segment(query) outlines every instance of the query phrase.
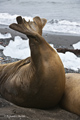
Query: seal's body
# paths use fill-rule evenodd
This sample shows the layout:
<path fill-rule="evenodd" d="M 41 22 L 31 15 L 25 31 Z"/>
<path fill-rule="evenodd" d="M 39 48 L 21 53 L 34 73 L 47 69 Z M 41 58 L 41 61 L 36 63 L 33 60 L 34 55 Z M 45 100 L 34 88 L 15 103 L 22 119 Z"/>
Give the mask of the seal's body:
<path fill-rule="evenodd" d="M 16 104 L 17 105 L 25 107 L 44 108 L 51 108 L 55 106 L 60 100 L 63 94 L 65 86 L 65 73 L 63 65 L 56 51 L 52 48 L 50 46 L 44 39 L 41 35 L 42 35 L 42 29 L 45 24 L 46 19 L 44 21 L 38 17 L 35 18 L 33 22 L 27 22 L 23 19 L 20 17 L 18 17 L 17 20 L 18 24 L 13 23 L 15 24 L 10 25 L 10 28 L 21 32 L 27 35 L 29 39 L 29 43 L 31 52 L 31 57 L 30 57 L 26 59 L 22 60 L 13 63 L 3 64 L 5 65 L 0 65 L 0 92 L 3 97 L 9 101 Z"/>
<path fill-rule="evenodd" d="M 65 109 L 69 111 L 78 115 L 80 115 L 80 74 L 76 73 L 67 73 L 66 75 L 66 79 L 65 90 L 64 95 L 61 101 L 61 106 Z"/>

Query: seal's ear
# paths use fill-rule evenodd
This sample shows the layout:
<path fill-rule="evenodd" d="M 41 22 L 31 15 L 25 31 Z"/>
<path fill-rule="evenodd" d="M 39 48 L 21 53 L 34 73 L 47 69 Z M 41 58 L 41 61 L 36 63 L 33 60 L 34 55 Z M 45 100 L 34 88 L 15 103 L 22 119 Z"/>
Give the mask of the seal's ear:
<path fill-rule="evenodd" d="M 45 25 L 47 21 L 47 20 L 43 18 L 41 20 L 41 18 L 37 16 L 33 18 L 33 22 L 34 20 L 35 22 L 39 27 L 39 28 L 43 28 Z"/>
<path fill-rule="evenodd" d="M 42 25 L 42 29 L 44 27 L 47 22 L 47 20 L 43 18 L 41 19 Z"/>
<path fill-rule="evenodd" d="M 40 17 L 37 16 L 33 18 L 33 20 L 37 25 L 39 28 L 42 28 L 42 23 Z"/>

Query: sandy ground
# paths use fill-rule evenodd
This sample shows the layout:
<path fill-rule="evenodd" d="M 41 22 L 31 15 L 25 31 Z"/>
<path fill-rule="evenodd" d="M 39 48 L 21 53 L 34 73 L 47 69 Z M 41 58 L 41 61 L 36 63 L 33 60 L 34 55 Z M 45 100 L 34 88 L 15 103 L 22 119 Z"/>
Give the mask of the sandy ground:
<path fill-rule="evenodd" d="M 18 120 L 80 120 L 80 117 L 76 115 L 66 111 L 62 109 L 58 106 L 55 108 L 51 110 L 42 110 L 38 109 L 26 108 L 22 108 L 15 105 L 5 100 L 0 96 L 0 120 L 15 120 L 13 119 Z M 76 43 L 76 42 L 80 41 L 80 36 L 74 36 L 58 34 L 47 33 L 43 33 L 43 37 L 45 38 L 47 42 L 52 43 L 53 43 L 56 48 L 61 48 L 59 47 L 68 48 L 72 48 L 72 44 Z M 7 39 L 0 39 L 0 42 L 4 42 L 1 44 L 4 46 L 8 45 L 8 44 L 10 40 L 10 39 L 14 39 L 15 38 L 13 37 L 18 35 L 25 39 L 26 39 L 26 36 L 22 34 L 15 31 L 11 30 L 7 28 L 6 29 L 2 28 L 0 29 L 0 33 L 4 33 L 3 34 L 8 32 L 11 33 L 12 37 L 13 38 Z M 0 61 L 2 64 L 12 62 L 19 60 L 17 59 L 12 59 L 14 58 L 4 56 L 2 50 L 0 50 L 0 57 L 4 58 L 2 59 L 0 59 Z M 74 71 L 66 69 L 65 71 L 68 72 L 74 72 Z"/>

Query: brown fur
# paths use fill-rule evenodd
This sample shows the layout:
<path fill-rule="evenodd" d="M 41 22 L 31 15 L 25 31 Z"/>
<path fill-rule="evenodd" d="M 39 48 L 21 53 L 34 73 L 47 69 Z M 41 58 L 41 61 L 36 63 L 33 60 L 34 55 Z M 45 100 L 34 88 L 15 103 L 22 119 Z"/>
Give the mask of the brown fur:
<path fill-rule="evenodd" d="M 61 106 L 65 109 L 69 111 L 78 115 L 80 115 L 80 74 L 76 73 L 67 73 L 66 75 L 66 79 L 65 90 L 64 95 L 61 101 Z"/>
<path fill-rule="evenodd" d="M 29 39 L 29 43 L 31 52 L 31 57 L 20 61 L 3 65 L 0 65 L 0 92 L 3 97 L 8 100 L 16 104 L 17 105 L 26 107 L 45 108 L 51 108 L 55 106 L 60 100 L 63 94 L 65 85 L 65 73 L 63 65 L 56 51 L 52 48 L 50 46 L 41 35 L 42 35 L 42 29 L 44 26 L 46 22 L 46 19 L 42 19 L 38 17 L 33 18 L 33 22 L 27 22 L 19 16 L 17 19 L 18 24 L 13 23 L 10 27 L 11 28 L 18 31 L 23 33 L 27 35 Z"/>

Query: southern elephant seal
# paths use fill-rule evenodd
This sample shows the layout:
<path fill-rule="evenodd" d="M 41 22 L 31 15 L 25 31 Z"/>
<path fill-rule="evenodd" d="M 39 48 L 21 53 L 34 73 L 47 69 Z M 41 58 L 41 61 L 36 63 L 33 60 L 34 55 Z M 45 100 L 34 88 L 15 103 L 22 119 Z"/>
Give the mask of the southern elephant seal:
<path fill-rule="evenodd" d="M 44 26 L 46 22 L 46 19 L 42 19 L 38 17 L 34 17 L 33 22 L 28 21 L 27 23 L 21 16 L 17 17 L 17 24 L 15 23 L 11 24 L 10 27 L 11 28 L 22 33 L 26 34 L 29 39 L 29 43 L 31 52 L 31 57 L 30 57 L 26 59 L 22 60 L 12 63 L 1 65 L 0 66 L 0 92 L 3 97 L 9 101 L 10 101 L 15 104 L 20 106 L 27 107 L 42 108 L 40 109 L 47 108 L 51 108 L 55 106 L 60 100 L 63 94 L 65 86 L 65 73 L 63 65 L 61 60 L 57 53 L 45 40 L 41 35 L 42 35 L 42 29 Z"/>
<path fill-rule="evenodd" d="M 67 110 L 68 111 L 69 111 L 78 115 L 80 115 L 80 74 L 78 73 L 67 73 L 66 76 L 65 91 L 63 96 L 61 100 L 61 107 Z"/>

